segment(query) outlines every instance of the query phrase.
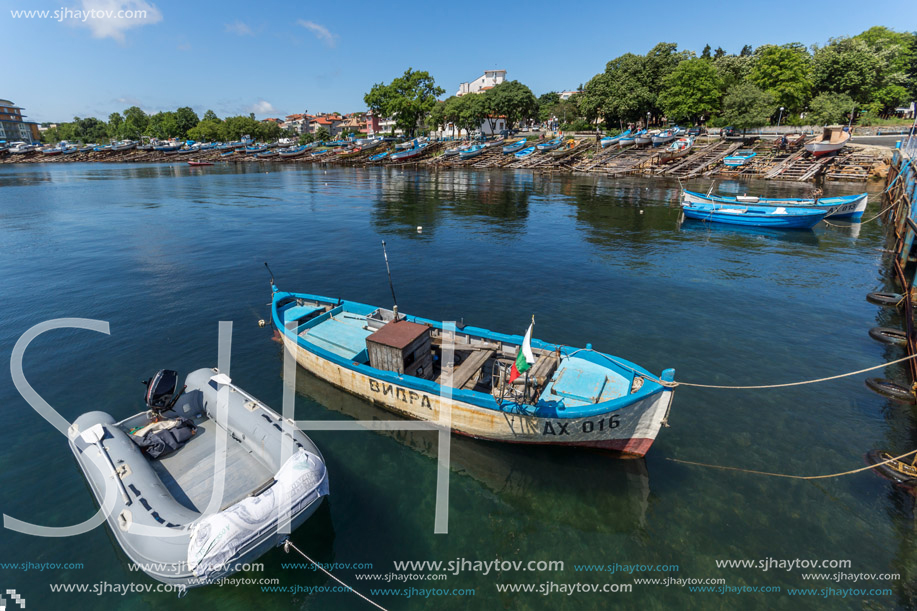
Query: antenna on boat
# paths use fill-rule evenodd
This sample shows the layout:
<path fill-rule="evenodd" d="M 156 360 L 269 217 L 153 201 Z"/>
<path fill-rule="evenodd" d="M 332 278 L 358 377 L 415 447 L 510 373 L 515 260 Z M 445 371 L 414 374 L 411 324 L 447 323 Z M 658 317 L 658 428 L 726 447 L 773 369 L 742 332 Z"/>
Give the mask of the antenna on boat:
<path fill-rule="evenodd" d="M 382 239 L 382 246 L 389 282 L 394 304 L 393 308 L 394 316 L 394 320 L 397 321 L 398 319 L 398 310 L 397 301 L 394 290 L 392 280 L 386 248 L 386 242 Z"/>
<path fill-rule="evenodd" d="M 273 273 L 270 269 L 267 262 L 263 262 L 267 270 L 270 274 L 271 278 L 270 277 L 270 282 L 273 287 L 274 283 L 274 277 Z"/>

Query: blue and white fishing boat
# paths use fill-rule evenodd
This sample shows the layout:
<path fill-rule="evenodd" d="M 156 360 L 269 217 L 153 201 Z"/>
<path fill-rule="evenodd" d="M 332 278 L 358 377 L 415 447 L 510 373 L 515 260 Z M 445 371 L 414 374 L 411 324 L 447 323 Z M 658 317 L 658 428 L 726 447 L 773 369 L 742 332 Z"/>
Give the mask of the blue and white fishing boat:
<path fill-rule="evenodd" d="M 310 157 L 317 157 L 331 153 L 331 149 L 323 149 L 317 150 L 315 151 L 310 154 Z"/>
<path fill-rule="evenodd" d="M 563 137 L 558 137 L 544 143 L 536 145 L 536 149 L 541 152 L 546 152 L 554 150 L 558 148 L 563 142 Z"/>
<path fill-rule="evenodd" d="M 518 141 L 504 146 L 503 146 L 502 150 L 503 154 L 515 153 L 521 150 L 526 147 L 527 141 L 526 139 L 522 139 Z"/>
<path fill-rule="evenodd" d="M 398 152 L 390 155 L 390 160 L 395 161 L 413 158 L 420 155 L 429 144 L 425 142 L 420 142 L 416 147 Z"/>
<path fill-rule="evenodd" d="M 276 157 L 280 154 L 276 151 L 272 150 L 267 150 L 256 154 L 255 156 L 260 159 L 264 159 Z"/>
<path fill-rule="evenodd" d="M 230 157 L 234 155 L 237 149 L 231 148 L 220 153 L 221 158 L 226 158 Z"/>
<path fill-rule="evenodd" d="M 626 146 L 631 144 L 635 144 L 637 137 L 641 137 L 645 135 L 646 131 L 645 128 L 634 133 L 632 133 L 629 129 L 627 134 L 622 136 L 619 141 L 620 146 Z"/>
<path fill-rule="evenodd" d="M 483 153 L 486 149 L 485 145 L 475 145 L 459 152 L 459 157 L 464 160 L 465 159 L 469 159 L 477 156 Z"/>
<path fill-rule="evenodd" d="M 324 380 L 401 416 L 440 424 L 456 433 L 485 440 L 544 445 L 567 445 L 606 449 L 630 456 L 645 456 L 665 422 L 672 402 L 674 369 L 667 369 L 658 375 L 614 355 L 532 339 L 532 324 L 523 338 L 469 326 L 451 332 L 439 322 L 356 302 L 301 293 L 282 292 L 272 283 L 272 320 L 286 348 L 302 368 Z"/>
<path fill-rule="evenodd" d="M 617 144 L 630 135 L 631 130 L 629 129 L 616 136 L 609 137 L 605 137 L 600 140 L 601 147 L 605 148 L 609 146 Z"/>
<path fill-rule="evenodd" d="M 380 153 L 372 155 L 367 159 L 372 162 L 379 161 L 380 161 L 386 158 L 390 153 L 390 151 L 385 151 Z"/>
<path fill-rule="evenodd" d="M 682 208 L 686 218 L 727 224 L 786 229 L 810 229 L 827 216 L 827 210 L 801 207 L 779 207 L 735 204 L 705 203 L 693 203 L 682 201 Z"/>
<path fill-rule="evenodd" d="M 652 137 L 652 142 L 654 146 L 657 146 L 671 142 L 681 133 L 682 129 L 676 126 L 664 130 Z"/>
<path fill-rule="evenodd" d="M 245 146 L 243 151 L 247 154 L 256 154 L 264 152 L 268 150 L 267 146 L 262 145 L 260 146 Z"/>
<path fill-rule="evenodd" d="M 740 150 L 729 156 L 723 159 L 723 163 L 729 167 L 737 167 L 742 166 L 751 159 L 756 156 L 756 152 L 749 150 Z"/>
<path fill-rule="evenodd" d="M 515 153 L 514 156 L 518 159 L 523 159 L 528 157 L 535 153 L 537 149 L 536 146 L 530 146 L 520 151 Z"/>
<path fill-rule="evenodd" d="M 868 203 L 868 194 L 864 192 L 859 194 L 844 196 L 813 198 L 763 198 L 755 196 L 742 195 L 738 196 L 706 195 L 700 193 L 684 190 L 682 196 L 682 201 L 689 204 L 717 204 L 731 206 L 755 205 L 761 207 L 808 208 L 825 209 L 827 217 L 834 219 L 843 219 L 853 221 L 858 221 L 862 218 Z"/>

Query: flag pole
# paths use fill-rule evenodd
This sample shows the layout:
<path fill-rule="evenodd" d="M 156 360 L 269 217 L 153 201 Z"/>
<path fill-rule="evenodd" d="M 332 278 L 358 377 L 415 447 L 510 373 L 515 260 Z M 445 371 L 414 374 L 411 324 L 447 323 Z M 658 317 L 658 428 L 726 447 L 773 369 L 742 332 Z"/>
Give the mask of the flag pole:
<path fill-rule="evenodd" d="M 394 321 L 397 322 L 398 320 L 398 310 L 397 301 L 394 290 L 392 280 L 386 248 L 386 242 L 382 239 L 382 245 L 384 256 L 388 277 L 389 283 L 394 305 L 393 304 Z"/>

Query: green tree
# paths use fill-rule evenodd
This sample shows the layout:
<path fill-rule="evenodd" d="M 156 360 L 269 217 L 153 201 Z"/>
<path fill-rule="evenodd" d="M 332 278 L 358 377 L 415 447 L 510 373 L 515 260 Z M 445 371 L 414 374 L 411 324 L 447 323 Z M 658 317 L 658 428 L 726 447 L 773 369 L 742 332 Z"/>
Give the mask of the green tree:
<path fill-rule="evenodd" d="M 189 107 L 180 107 L 175 112 L 175 118 L 180 135 L 185 136 L 189 130 L 197 126 L 200 120 L 197 114 Z"/>
<path fill-rule="evenodd" d="M 195 127 L 188 130 L 186 134 L 189 139 L 202 142 L 207 142 L 220 140 L 223 132 L 222 122 L 218 120 L 214 121 L 209 119 L 200 121 Z"/>
<path fill-rule="evenodd" d="M 648 84 L 645 57 L 628 53 L 607 62 L 605 73 L 607 77 L 606 81 L 608 94 L 604 106 L 607 117 L 613 118 L 626 122 L 640 120 L 655 104 L 655 95 Z"/>
<path fill-rule="evenodd" d="M 408 68 L 402 76 L 395 79 L 389 84 L 375 84 L 363 98 L 369 109 L 381 116 L 395 117 L 396 125 L 412 138 L 418 125 L 435 104 L 437 96 L 442 94 L 445 90 L 437 86 L 427 71 L 418 71 Z"/>
<path fill-rule="evenodd" d="M 725 50 L 721 47 L 717 47 L 717 48 L 714 52 L 713 58 L 718 59 L 726 55 L 726 54 Z"/>
<path fill-rule="evenodd" d="M 330 140 L 330 134 L 326 126 L 320 126 L 316 131 L 314 136 L 315 140 L 324 142 Z"/>
<path fill-rule="evenodd" d="M 813 61 L 814 84 L 816 89 L 823 92 L 846 93 L 857 103 L 864 104 L 871 101 L 875 92 L 881 85 L 881 77 L 887 66 L 887 62 L 863 40 L 854 38 L 838 38 L 832 40 L 829 44 L 815 50 Z"/>
<path fill-rule="evenodd" d="M 211 121 L 220 122 L 220 119 L 213 110 L 208 109 L 201 120 L 207 120 Z"/>
<path fill-rule="evenodd" d="M 560 101 L 560 95 L 556 92 L 548 92 L 538 97 L 538 119 L 542 122 L 547 121 L 551 115 L 551 111 Z"/>
<path fill-rule="evenodd" d="M 784 45 L 764 45 L 756 49 L 748 80 L 753 84 L 772 95 L 778 106 L 784 106 L 787 113 L 797 113 L 803 110 L 811 94 L 812 87 L 811 76 L 811 59 L 805 47 L 798 42 Z"/>
<path fill-rule="evenodd" d="M 123 135 L 128 138 L 137 139 L 146 134 L 149 122 L 149 118 L 143 110 L 136 106 L 132 106 L 124 111 L 124 122 L 121 128 Z"/>
<path fill-rule="evenodd" d="M 510 80 L 499 84 L 486 92 L 484 95 L 490 107 L 491 115 L 503 115 L 506 120 L 506 127 L 511 129 L 517 122 L 536 116 L 538 109 L 538 102 L 531 90 L 523 84 L 515 80 Z M 494 132 L 494 125 L 492 125 L 490 130 Z"/>
<path fill-rule="evenodd" d="M 766 125 L 775 108 L 774 96 L 750 83 L 743 83 L 734 86 L 727 93 L 723 102 L 723 116 L 727 123 L 744 131 L 750 128 Z"/>
<path fill-rule="evenodd" d="M 447 121 L 445 116 L 446 102 L 444 101 L 437 101 L 430 110 L 430 112 L 426 118 L 426 125 L 431 131 L 440 130 L 444 127 Z"/>
<path fill-rule="evenodd" d="M 107 134 L 109 138 L 116 139 L 120 139 L 122 136 L 122 128 L 124 120 L 120 113 L 114 112 L 109 115 Z"/>
<path fill-rule="evenodd" d="M 590 79 L 583 88 L 582 93 L 577 96 L 577 100 L 579 111 L 590 124 L 600 119 L 609 127 L 613 116 L 613 109 L 609 103 L 611 99 L 609 76 L 603 72 Z"/>
<path fill-rule="evenodd" d="M 719 109 L 723 91 L 723 84 L 714 65 L 711 61 L 699 58 L 693 58 L 681 62 L 663 81 L 663 89 L 659 97 L 659 104 L 666 116 L 670 119 L 680 121 L 703 121 Z"/>
<path fill-rule="evenodd" d="M 702 51 L 701 56 L 702 59 L 712 59 L 711 54 L 711 46 L 708 44 L 706 44 Z"/>
<path fill-rule="evenodd" d="M 854 102 L 850 96 L 844 93 L 823 92 L 811 100 L 809 104 L 809 109 L 806 116 L 809 123 L 820 125 L 826 125 L 844 123 L 848 114 L 853 112 Z"/>
<path fill-rule="evenodd" d="M 725 91 L 735 85 L 745 81 L 750 73 L 753 61 L 752 56 L 728 55 L 725 54 L 715 57 L 713 64 L 722 83 Z"/>
<path fill-rule="evenodd" d="M 750 45 L 744 45 L 740 52 L 740 56 L 751 56 L 753 52 L 752 46 Z"/>
<path fill-rule="evenodd" d="M 299 138 L 299 145 L 306 145 L 311 143 L 315 141 L 315 136 L 310 133 L 303 133 Z"/>

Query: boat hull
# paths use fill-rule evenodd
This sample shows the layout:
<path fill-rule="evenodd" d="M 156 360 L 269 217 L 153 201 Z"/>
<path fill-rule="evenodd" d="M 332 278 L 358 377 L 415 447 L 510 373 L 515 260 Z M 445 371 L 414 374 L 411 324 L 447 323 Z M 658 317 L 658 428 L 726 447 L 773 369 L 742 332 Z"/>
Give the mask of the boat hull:
<path fill-rule="evenodd" d="M 697 204 L 707 204 L 714 203 L 740 206 L 752 203 L 757 206 L 784 207 L 805 207 L 823 209 L 827 209 L 826 217 L 856 221 L 861 219 L 866 209 L 868 202 L 868 194 L 864 193 L 854 196 L 820 198 L 816 203 L 814 199 L 799 199 L 789 198 L 785 199 L 767 198 L 760 198 L 754 202 L 740 202 L 736 198 L 715 196 L 711 197 L 688 191 L 683 193 L 683 202 Z"/>
<path fill-rule="evenodd" d="M 686 218 L 732 225 L 739 225 L 755 227 L 764 227 L 784 229 L 810 229 L 824 218 L 825 213 L 808 215 L 792 215 L 788 216 L 769 214 L 742 214 L 703 209 L 684 207 L 683 210 Z"/>

